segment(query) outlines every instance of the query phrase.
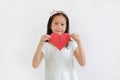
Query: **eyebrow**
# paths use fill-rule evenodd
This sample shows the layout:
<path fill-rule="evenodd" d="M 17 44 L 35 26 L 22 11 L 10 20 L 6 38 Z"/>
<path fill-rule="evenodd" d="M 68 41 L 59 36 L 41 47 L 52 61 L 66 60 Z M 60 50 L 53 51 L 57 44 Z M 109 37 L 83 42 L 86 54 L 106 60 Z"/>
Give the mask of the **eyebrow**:
<path fill-rule="evenodd" d="M 57 23 L 60 21 L 54 21 L 54 23 L 58 22 Z M 67 23 L 65 22 L 60 22 L 63 23 Z"/>

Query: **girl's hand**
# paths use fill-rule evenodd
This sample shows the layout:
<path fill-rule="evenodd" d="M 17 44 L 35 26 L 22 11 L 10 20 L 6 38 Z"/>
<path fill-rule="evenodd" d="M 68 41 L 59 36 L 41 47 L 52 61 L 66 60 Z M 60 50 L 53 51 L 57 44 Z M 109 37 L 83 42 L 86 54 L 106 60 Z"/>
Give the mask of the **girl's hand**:
<path fill-rule="evenodd" d="M 48 34 L 44 35 L 41 37 L 41 38 L 40 42 L 43 43 L 50 39 L 50 35 L 46 35 Z"/>
<path fill-rule="evenodd" d="M 69 36 L 76 41 L 78 44 L 80 42 L 79 35 L 75 33 L 73 33 Z"/>

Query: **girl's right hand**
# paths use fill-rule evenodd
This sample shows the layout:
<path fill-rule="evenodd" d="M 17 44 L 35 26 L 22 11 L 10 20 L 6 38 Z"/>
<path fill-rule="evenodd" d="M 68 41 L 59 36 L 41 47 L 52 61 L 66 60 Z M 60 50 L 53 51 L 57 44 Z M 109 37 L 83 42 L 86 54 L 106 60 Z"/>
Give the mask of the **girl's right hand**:
<path fill-rule="evenodd" d="M 50 39 L 50 35 L 49 35 L 46 34 L 42 36 L 40 41 L 43 45 L 43 43 Z"/>

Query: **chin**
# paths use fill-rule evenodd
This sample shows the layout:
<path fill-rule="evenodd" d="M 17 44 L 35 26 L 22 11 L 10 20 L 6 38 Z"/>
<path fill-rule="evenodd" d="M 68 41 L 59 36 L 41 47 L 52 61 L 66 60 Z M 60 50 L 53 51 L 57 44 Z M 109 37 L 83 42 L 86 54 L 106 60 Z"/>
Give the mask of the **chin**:
<path fill-rule="evenodd" d="M 54 32 L 60 35 L 64 33 L 65 32 Z"/>
<path fill-rule="evenodd" d="M 60 35 L 64 33 L 58 33 Z"/>

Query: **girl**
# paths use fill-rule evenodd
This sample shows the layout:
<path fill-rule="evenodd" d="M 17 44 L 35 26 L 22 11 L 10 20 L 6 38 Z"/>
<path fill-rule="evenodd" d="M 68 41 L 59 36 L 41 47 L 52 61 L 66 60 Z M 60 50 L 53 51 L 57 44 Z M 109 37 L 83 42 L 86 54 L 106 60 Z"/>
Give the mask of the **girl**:
<path fill-rule="evenodd" d="M 60 35 L 64 33 L 69 33 L 69 20 L 66 14 L 62 11 L 57 11 L 52 15 L 51 15 L 48 21 L 47 30 L 47 34 L 46 34 L 42 36 L 40 41 L 39 43 L 33 59 L 32 65 L 35 69 L 36 68 L 38 67 L 40 63 L 44 56 L 45 62 L 45 80 L 77 80 L 74 68 L 73 56 L 75 57 L 78 62 L 81 66 L 85 66 L 86 62 L 84 50 L 83 50 L 79 36 L 79 35 L 74 33 L 70 34 L 69 34 L 71 39 L 67 44 L 65 47 L 60 50 L 59 50 L 49 41 L 50 37 L 50 36 L 52 33 L 56 33 Z"/>

